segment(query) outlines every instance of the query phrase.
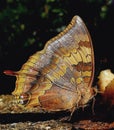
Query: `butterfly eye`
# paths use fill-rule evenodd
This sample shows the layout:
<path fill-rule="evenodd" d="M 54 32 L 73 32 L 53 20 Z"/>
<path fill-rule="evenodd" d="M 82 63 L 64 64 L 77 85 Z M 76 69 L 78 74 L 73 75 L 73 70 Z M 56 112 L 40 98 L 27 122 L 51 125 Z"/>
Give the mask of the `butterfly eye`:
<path fill-rule="evenodd" d="M 25 105 L 29 103 L 30 98 L 30 94 L 28 93 L 22 93 L 19 97 L 19 102 L 20 104 Z"/>

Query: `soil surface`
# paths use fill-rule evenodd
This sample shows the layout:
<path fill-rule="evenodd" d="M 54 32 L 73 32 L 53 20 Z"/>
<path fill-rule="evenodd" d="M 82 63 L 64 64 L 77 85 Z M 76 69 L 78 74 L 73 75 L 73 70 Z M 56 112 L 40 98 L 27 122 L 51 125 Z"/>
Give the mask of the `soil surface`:
<path fill-rule="evenodd" d="M 96 104 L 95 102 L 94 108 L 95 114 L 93 114 L 92 109 L 92 103 L 90 103 L 87 107 L 83 109 L 79 109 L 75 111 L 70 121 L 67 120 L 70 114 L 69 112 L 65 112 L 49 113 L 44 113 L 44 112 L 40 110 L 38 112 L 37 108 L 27 109 L 25 107 L 19 106 L 12 95 L 1 95 L 0 98 L 0 130 L 81 130 L 85 129 L 92 130 L 100 130 L 98 129 L 104 130 L 113 129 L 114 127 L 114 109 L 112 106 L 111 108 L 106 105 L 98 102 L 100 101 L 96 99 Z"/>

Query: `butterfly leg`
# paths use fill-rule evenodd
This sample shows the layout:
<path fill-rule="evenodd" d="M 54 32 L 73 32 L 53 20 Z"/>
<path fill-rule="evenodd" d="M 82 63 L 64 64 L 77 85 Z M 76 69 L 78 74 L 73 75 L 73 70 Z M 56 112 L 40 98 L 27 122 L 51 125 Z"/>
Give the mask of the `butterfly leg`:
<path fill-rule="evenodd" d="M 71 108 L 70 112 L 71 111 L 70 115 L 67 120 L 70 121 L 72 117 L 73 114 L 78 107 L 77 106 L 79 105 L 76 106 L 72 108 Z"/>
<path fill-rule="evenodd" d="M 72 116 L 74 112 L 77 108 L 78 107 L 74 107 L 70 109 L 70 115 L 68 115 L 60 119 L 59 121 L 71 121 Z"/>

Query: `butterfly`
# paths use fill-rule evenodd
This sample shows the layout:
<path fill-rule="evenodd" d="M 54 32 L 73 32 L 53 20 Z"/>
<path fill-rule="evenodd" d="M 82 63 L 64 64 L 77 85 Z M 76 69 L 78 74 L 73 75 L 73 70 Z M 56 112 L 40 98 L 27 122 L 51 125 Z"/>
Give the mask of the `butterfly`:
<path fill-rule="evenodd" d="M 22 65 L 21 69 L 17 72 L 8 70 L 4 72 L 5 74 L 10 75 L 16 76 L 16 85 L 15 90 L 11 93 L 18 98 L 20 104 L 24 105 L 26 107 L 37 107 L 47 112 L 65 111 L 67 110 L 71 112 L 72 113 L 77 109 L 81 107 L 84 107 L 94 96 L 94 90 L 92 86 L 93 79 L 94 75 L 94 54 L 92 42 L 91 38 L 86 26 L 83 21 L 80 17 L 76 15 L 72 19 L 69 25 L 59 34 L 47 42 L 43 50 L 37 52 L 31 56 L 29 58 L 26 63 Z"/>

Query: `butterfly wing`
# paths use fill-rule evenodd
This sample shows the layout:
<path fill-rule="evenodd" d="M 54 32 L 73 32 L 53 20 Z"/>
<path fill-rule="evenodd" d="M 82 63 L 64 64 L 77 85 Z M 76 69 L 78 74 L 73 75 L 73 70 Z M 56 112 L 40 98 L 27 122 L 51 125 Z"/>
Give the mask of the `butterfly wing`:
<path fill-rule="evenodd" d="M 17 76 L 15 92 L 14 90 L 13 95 L 19 95 L 19 97 L 23 103 L 23 104 L 28 103 L 25 105 L 31 107 L 35 106 L 39 106 L 42 110 L 43 109 L 47 111 L 54 111 L 69 110 L 77 106 L 79 107 L 84 105 L 91 99 L 92 95 L 93 95 L 91 86 L 93 78 L 94 72 L 94 56 L 92 43 L 91 38 L 87 29 L 84 23 L 80 17 L 78 16 L 74 16 L 71 22 L 64 31 L 59 34 L 55 37 L 50 40 L 46 43 L 45 47 L 42 51 L 38 52 L 37 52 L 29 58 L 27 62 L 22 66 L 21 70 L 17 72 Z"/>

